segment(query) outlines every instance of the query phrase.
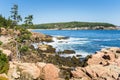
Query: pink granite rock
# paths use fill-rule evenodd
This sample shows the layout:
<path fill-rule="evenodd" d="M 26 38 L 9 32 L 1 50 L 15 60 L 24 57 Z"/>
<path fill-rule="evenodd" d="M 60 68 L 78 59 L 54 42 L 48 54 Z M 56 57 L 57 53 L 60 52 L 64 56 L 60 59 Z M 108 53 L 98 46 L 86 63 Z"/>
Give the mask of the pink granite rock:
<path fill-rule="evenodd" d="M 44 80 L 59 80 L 59 71 L 60 71 L 57 67 L 52 64 L 47 64 L 43 69 L 44 76 Z"/>
<path fill-rule="evenodd" d="M 89 79 L 90 80 L 95 80 L 93 79 L 98 80 L 115 80 L 119 79 L 120 69 L 120 67 L 113 65 L 106 66 L 98 65 L 90 65 L 88 66 L 83 68 L 79 68 L 81 67 L 75 69 L 75 71 L 72 71 L 73 77 L 77 78 L 81 78 L 81 79 L 85 77 Z"/>

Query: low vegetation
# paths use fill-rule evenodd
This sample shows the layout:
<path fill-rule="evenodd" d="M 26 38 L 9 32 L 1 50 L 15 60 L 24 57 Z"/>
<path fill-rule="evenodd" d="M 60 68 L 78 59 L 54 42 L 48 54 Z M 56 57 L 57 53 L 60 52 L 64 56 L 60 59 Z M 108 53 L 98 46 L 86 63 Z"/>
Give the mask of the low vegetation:
<path fill-rule="evenodd" d="M 2 45 L 4 43 L 0 41 L 0 45 Z"/>
<path fill-rule="evenodd" d="M 9 66 L 8 59 L 6 55 L 1 52 L 3 51 L 0 51 L 0 74 L 3 73 L 7 73 L 9 68 Z"/>
<path fill-rule="evenodd" d="M 1 75 L 0 80 L 8 80 L 8 78 L 4 77 L 3 78 Z"/>
<path fill-rule="evenodd" d="M 18 43 L 19 42 L 23 42 L 27 40 L 30 40 L 31 34 L 32 36 L 31 31 L 30 33 L 27 29 L 21 28 L 19 29 L 20 33 L 20 34 L 17 38 Z"/>
<path fill-rule="evenodd" d="M 19 49 L 20 53 L 23 53 L 28 51 L 29 49 L 29 47 L 25 45 L 23 46 Z"/>
<path fill-rule="evenodd" d="M 1 15 L 0 16 L 0 27 L 5 27 L 6 28 L 11 27 L 12 21 L 13 20 L 7 19 Z"/>

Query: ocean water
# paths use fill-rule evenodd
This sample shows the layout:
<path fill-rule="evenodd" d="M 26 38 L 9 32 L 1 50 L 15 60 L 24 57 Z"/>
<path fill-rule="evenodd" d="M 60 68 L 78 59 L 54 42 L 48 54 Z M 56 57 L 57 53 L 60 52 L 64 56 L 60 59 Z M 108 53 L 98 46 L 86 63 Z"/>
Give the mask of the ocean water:
<path fill-rule="evenodd" d="M 70 55 L 66 54 L 60 55 L 63 56 L 72 56 L 77 54 L 78 55 L 78 54 L 83 56 L 84 57 L 89 54 L 92 54 L 96 52 L 97 51 L 101 50 L 103 48 L 116 47 L 120 47 L 120 30 L 31 30 L 34 32 L 38 32 L 43 33 L 48 35 L 52 35 L 54 37 L 53 40 L 55 42 L 47 43 L 47 44 L 51 45 L 56 48 L 56 51 L 70 50 L 74 50 L 76 53 L 76 54 L 72 54 Z M 59 36 L 65 36 L 70 38 L 65 40 L 64 39 L 62 40 L 58 40 L 56 37 Z"/>

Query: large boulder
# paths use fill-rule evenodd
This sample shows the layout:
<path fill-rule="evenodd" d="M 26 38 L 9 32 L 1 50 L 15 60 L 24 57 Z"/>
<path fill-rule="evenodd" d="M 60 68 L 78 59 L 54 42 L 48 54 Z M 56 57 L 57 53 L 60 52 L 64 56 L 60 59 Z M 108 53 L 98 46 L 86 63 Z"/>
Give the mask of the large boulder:
<path fill-rule="evenodd" d="M 110 48 L 102 49 L 101 51 L 97 51 L 96 54 L 93 54 L 91 59 L 90 57 L 87 62 L 89 66 L 90 65 L 95 64 L 107 65 L 111 63 L 111 62 L 115 62 L 115 61 L 120 55 L 118 52 L 120 51 L 120 48 L 114 47 Z"/>
<path fill-rule="evenodd" d="M 43 44 L 45 45 L 40 45 L 38 46 L 38 50 L 43 51 L 41 52 L 51 53 L 55 53 L 56 49 L 54 48 L 50 45 L 49 45 Z"/>
<path fill-rule="evenodd" d="M 51 64 L 47 64 L 42 62 L 32 63 L 28 63 L 14 62 L 9 62 L 10 65 L 9 70 L 7 75 L 10 80 L 21 79 L 19 80 L 24 80 L 29 79 L 30 80 L 37 79 L 52 80 L 59 80 L 59 71 L 60 71 L 55 65 Z"/>
<path fill-rule="evenodd" d="M 44 79 L 45 80 L 59 80 L 59 71 L 60 71 L 57 67 L 52 64 L 47 64 L 47 65 L 43 67 Z"/>
<path fill-rule="evenodd" d="M 85 67 L 78 67 L 74 69 L 76 70 L 72 71 L 72 73 L 74 78 L 80 78 L 84 80 L 85 76 L 88 80 L 119 80 L 120 78 L 120 48 L 116 47 L 113 47 L 109 48 L 105 48 L 100 51 L 98 51 L 89 58 L 87 62 L 88 65 Z"/>
<path fill-rule="evenodd" d="M 37 62 L 36 64 L 37 66 L 40 70 L 40 78 L 46 80 L 59 80 L 59 71 L 60 71 L 55 65 L 48 63 L 48 64 L 41 62 Z"/>
<path fill-rule="evenodd" d="M 63 53 L 68 54 L 75 54 L 75 51 L 73 50 L 64 50 Z"/>
<path fill-rule="evenodd" d="M 38 42 L 42 41 L 47 42 L 52 42 L 53 40 L 52 41 L 52 36 L 47 35 L 40 33 L 32 32 L 31 40 L 32 39 L 34 41 Z"/>
<path fill-rule="evenodd" d="M 21 64 L 17 63 L 18 67 L 21 71 L 21 74 L 28 73 L 33 79 L 37 79 L 40 75 L 40 71 L 38 67 L 37 67 L 35 63 L 19 63 Z"/>
<path fill-rule="evenodd" d="M 46 63 L 41 62 L 37 62 L 36 65 L 38 67 L 40 71 L 40 76 L 39 77 L 43 79 L 44 79 L 43 67 L 47 66 L 46 65 Z"/>
<path fill-rule="evenodd" d="M 61 40 L 64 39 L 62 40 L 69 39 L 69 37 L 63 36 L 58 36 L 56 38 L 59 40 Z"/>
<path fill-rule="evenodd" d="M 46 37 L 46 35 L 41 33 L 32 32 L 32 37 L 34 38 L 39 37 L 37 38 L 42 38 Z"/>

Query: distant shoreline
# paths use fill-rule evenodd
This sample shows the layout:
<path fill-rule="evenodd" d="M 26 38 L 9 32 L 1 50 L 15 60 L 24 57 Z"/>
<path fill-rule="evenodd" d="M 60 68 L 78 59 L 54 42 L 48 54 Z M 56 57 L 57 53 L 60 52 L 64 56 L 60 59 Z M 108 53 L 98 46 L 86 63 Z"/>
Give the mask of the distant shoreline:
<path fill-rule="evenodd" d="M 28 31 L 37 30 L 120 30 L 119 28 L 115 29 L 73 29 L 70 28 L 66 29 L 27 29 Z"/>

